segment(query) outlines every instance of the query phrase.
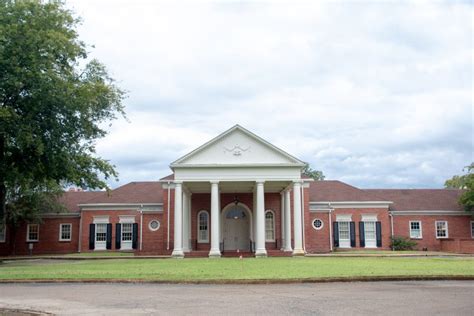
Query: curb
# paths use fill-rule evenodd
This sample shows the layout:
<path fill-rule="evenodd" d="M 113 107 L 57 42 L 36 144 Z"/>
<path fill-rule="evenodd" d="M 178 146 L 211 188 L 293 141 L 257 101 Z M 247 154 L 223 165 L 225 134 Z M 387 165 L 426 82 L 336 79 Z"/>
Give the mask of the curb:
<path fill-rule="evenodd" d="M 353 282 L 371 282 L 394 281 L 474 281 L 474 275 L 470 276 L 462 275 L 453 275 L 451 276 L 372 276 L 350 277 L 338 277 L 316 278 L 292 279 L 234 279 L 212 280 L 157 280 L 135 279 L 28 279 L 24 280 L 6 279 L 0 280 L 0 284 L 108 284 L 193 284 L 198 285 L 202 284 L 209 285 L 224 285 L 263 284 L 292 284 L 315 283 Z"/>

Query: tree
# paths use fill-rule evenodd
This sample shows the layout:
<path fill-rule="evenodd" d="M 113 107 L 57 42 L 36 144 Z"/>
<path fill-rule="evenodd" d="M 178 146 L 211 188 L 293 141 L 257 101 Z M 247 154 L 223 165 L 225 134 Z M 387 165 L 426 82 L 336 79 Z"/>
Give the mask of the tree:
<path fill-rule="evenodd" d="M 95 141 L 106 135 L 105 126 L 112 120 L 125 115 L 122 101 L 125 95 L 108 74 L 106 68 L 98 60 L 88 60 L 86 44 L 79 40 L 76 28 L 80 20 L 59 1 L 53 2 L 0 0 L 0 220 L 7 213 L 7 218 L 15 222 L 21 219 L 32 220 L 40 209 L 56 207 L 53 202 L 59 191 L 67 185 L 74 185 L 86 188 L 107 188 L 107 179 L 118 177 L 113 165 L 95 154 Z"/>
<path fill-rule="evenodd" d="M 461 189 L 465 190 L 460 197 L 459 201 L 461 205 L 463 205 L 466 211 L 472 213 L 474 216 L 474 162 L 464 168 L 463 167 L 463 171 L 467 171 L 467 173 L 463 175 L 456 175 L 449 179 L 445 183 L 445 188 L 452 188 Z"/>
<path fill-rule="evenodd" d="M 312 169 L 309 164 L 310 163 L 306 163 L 306 164 L 302 171 L 302 174 L 307 176 L 315 180 L 324 180 L 325 178 L 325 177 L 322 171 Z"/>

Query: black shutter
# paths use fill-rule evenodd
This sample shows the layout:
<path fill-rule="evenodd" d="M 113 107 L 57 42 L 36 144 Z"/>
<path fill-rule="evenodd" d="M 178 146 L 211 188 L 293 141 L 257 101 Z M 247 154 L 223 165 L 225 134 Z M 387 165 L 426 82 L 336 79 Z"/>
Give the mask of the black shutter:
<path fill-rule="evenodd" d="M 382 247 L 382 237 L 381 226 L 381 222 L 379 221 L 377 222 L 376 223 L 376 243 L 377 247 Z"/>
<path fill-rule="evenodd" d="M 89 249 L 92 250 L 95 248 L 95 224 L 91 223 L 89 226 Z"/>
<path fill-rule="evenodd" d="M 333 225 L 333 233 L 334 243 L 334 247 L 339 247 L 339 237 L 338 222 L 334 222 Z"/>
<path fill-rule="evenodd" d="M 108 223 L 107 226 L 106 244 L 106 249 L 111 249 L 112 247 L 112 224 Z"/>
<path fill-rule="evenodd" d="M 121 225 L 120 223 L 116 223 L 116 229 L 115 248 L 118 249 L 116 250 L 121 249 Z"/>
<path fill-rule="evenodd" d="M 355 222 L 350 222 L 350 237 L 351 247 L 355 247 L 356 246 L 355 227 Z"/>
<path fill-rule="evenodd" d="M 365 247 L 365 233 L 364 222 L 359 222 L 359 230 L 360 242 L 360 246 L 361 248 Z"/>
<path fill-rule="evenodd" d="M 137 249 L 138 230 L 138 225 L 139 224 L 135 223 L 133 225 L 132 243 L 132 247 L 133 249 Z"/>

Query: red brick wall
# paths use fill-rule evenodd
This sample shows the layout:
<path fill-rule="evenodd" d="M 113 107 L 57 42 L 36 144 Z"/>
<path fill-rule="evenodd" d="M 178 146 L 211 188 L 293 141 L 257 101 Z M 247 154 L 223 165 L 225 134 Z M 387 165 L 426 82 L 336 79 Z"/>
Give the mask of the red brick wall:
<path fill-rule="evenodd" d="M 152 214 L 143 214 L 143 223 L 142 244 L 142 248 L 141 252 L 146 254 L 150 253 L 155 254 L 168 254 L 171 252 L 166 249 L 166 236 L 165 232 L 167 223 L 163 221 L 164 217 L 164 213 L 154 213 Z M 153 220 L 158 220 L 160 223 L 160 227 L 157 231 L 152 231 L 149 227 L 149 223 Z M 138 240 L 138 250 L 139 252 L 140 241 L 140 237 Z M 140 226 L 139 228 L 139 238 L 140 236 Z"/>
<path fill-rule="evenodd" d="M 77 252 L 78 250 L 79 218 L 44 218 L 41 223 L 39 223 L 39 242 L 31 242 L 33 246 L 32 254 L 44 254 L 67 253 Z M 26 223 L 19 226 L 14 233 L 11 227 L 7 227 L 7 236 L 6 243 L 0 243 L 1 250 L 4 255 L 8 254 L 25 255 L 30 253 L 28 246 L 29 242 L 26 241 L 27 227 Z M 60 224 L 72 224 L 72 232 L 71 241 L 59 241 Z"/>
<path fill-rule="evenodd" d="M 417 242 L 417 249 L 421 250 L 425 248 L 430 251 L 441 251 L 441 239 L 436 239 L 435 224 L 436 221 L 448 221 L 448 238 L 464 238 L 468 239 L 471 238 L 470 224 L 471 218 L 470 216 L 428 215 L 409 215 L 397 216 L 393 216 L 394 224 L 394 235 L 397 236 L 410 237 L 409 228 L 409 221 L 422 221 L 422 239 L 411 239 Z"/>
<path fill-rule="evenodd" d="M 461 253 L 470 254 L 474 254 L 474 239 L 472 238 L 466 239 L 468 238 L 451 238 L 447 239 L 444 239 L 440 240 L 441 251 L 448 252 Z"/>

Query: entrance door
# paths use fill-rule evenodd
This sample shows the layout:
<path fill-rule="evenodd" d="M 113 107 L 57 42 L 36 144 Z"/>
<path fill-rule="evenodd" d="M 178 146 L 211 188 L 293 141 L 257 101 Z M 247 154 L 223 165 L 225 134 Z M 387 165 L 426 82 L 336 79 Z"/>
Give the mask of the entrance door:
<path fill-rule="evenodd" d="M 227 211 L 225 215 L 224 224 L 224 250 L 244 250 L 248 251 L 250 249 L 249 228 L 249 217 L 247 213 L 243 207 L 235 206 Z"/>
<path fill-rule="evenodd" d="M 342 222 L 338 222 L 339 232 L 339 247 L 342 248 L 349 248 L 351 247 L 350 240 L 350 222 L 346 221 L 340 221 Z"/>

